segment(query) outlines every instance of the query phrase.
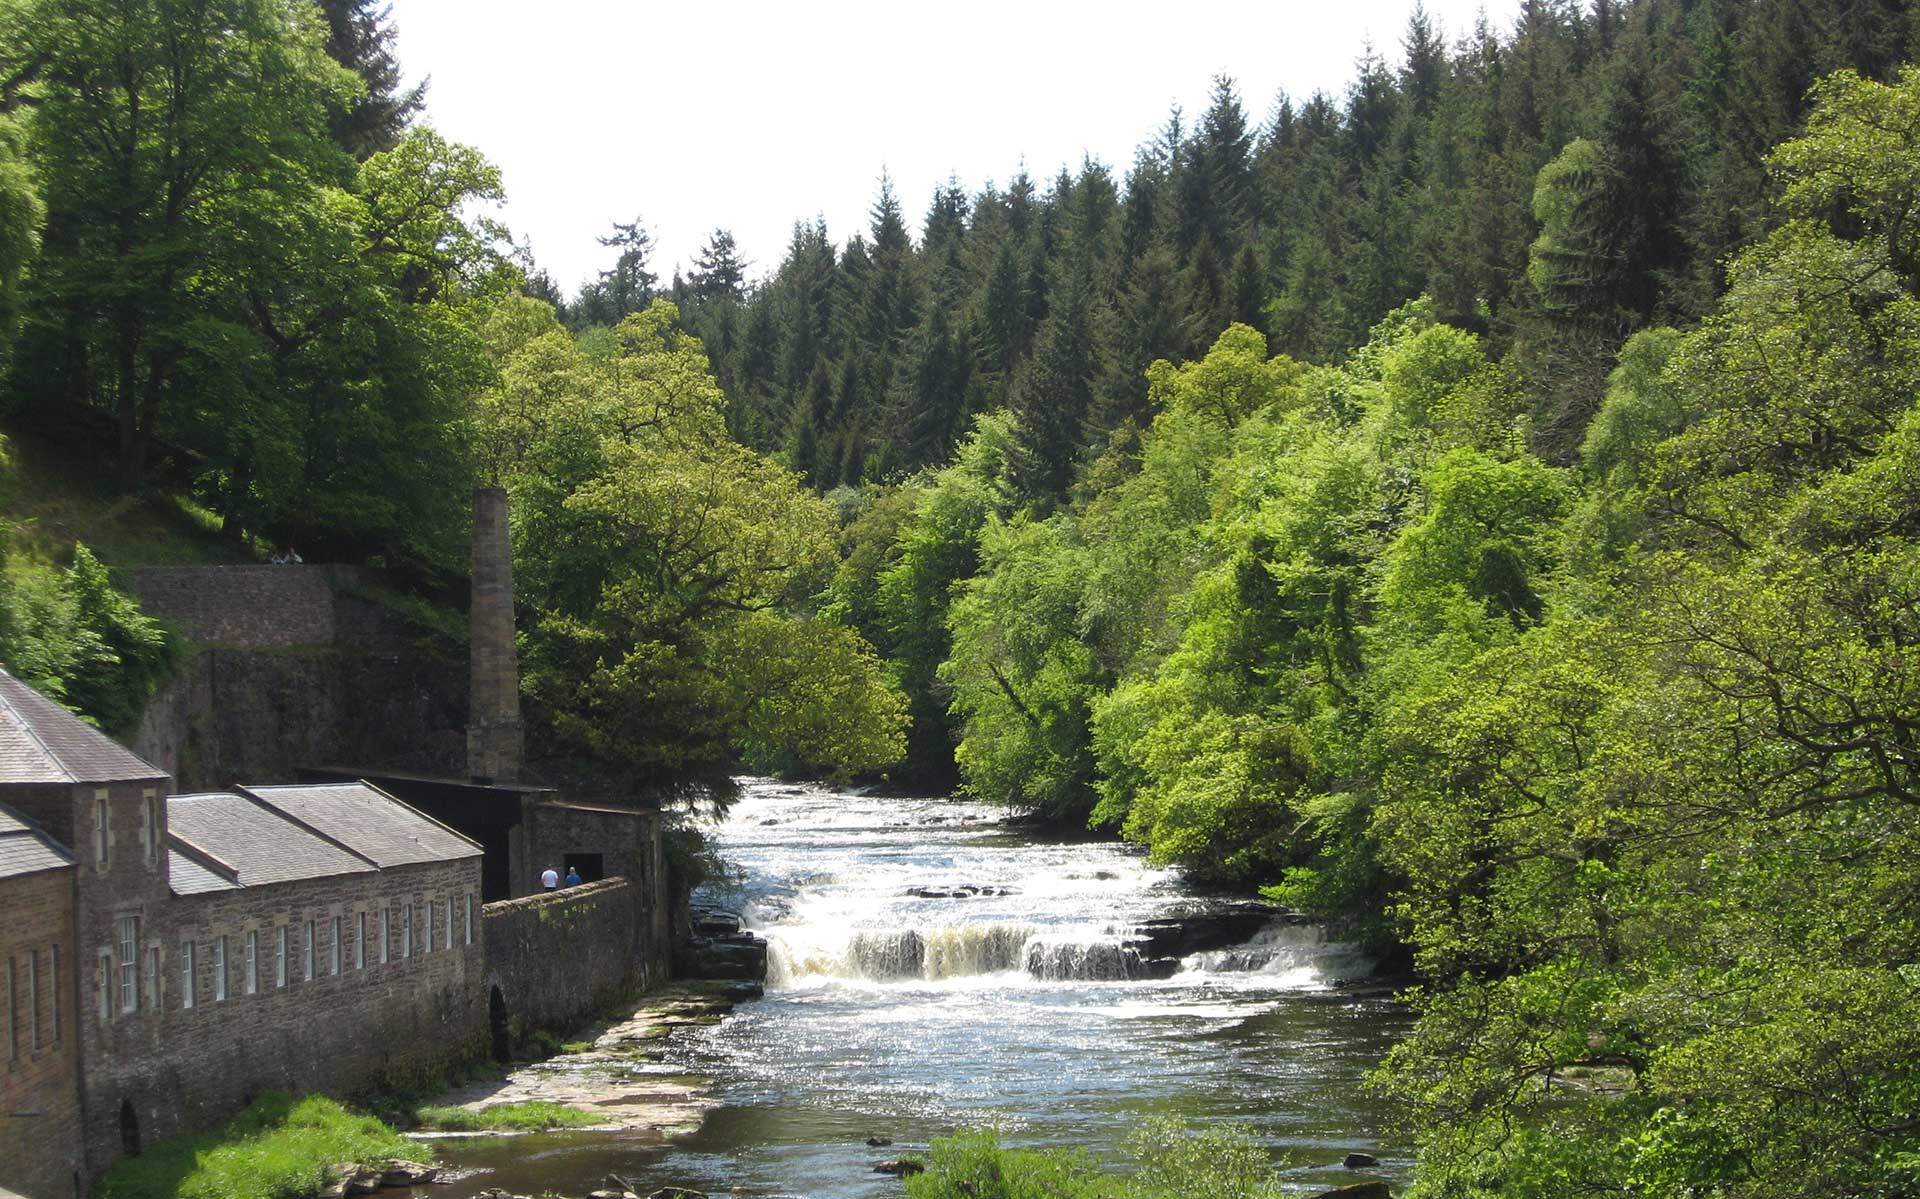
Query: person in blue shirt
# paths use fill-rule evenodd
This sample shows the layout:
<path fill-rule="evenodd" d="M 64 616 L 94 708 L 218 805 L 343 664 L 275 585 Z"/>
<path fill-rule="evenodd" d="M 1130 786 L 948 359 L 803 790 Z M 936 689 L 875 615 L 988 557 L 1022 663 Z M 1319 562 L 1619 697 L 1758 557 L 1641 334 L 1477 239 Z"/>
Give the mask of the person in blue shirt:
<path fill-rule="evenodd" d="M 565 886 L 570 886 L 579 885 L 583 880 L 576 867 L 570 866 L 564 880 Z"/>

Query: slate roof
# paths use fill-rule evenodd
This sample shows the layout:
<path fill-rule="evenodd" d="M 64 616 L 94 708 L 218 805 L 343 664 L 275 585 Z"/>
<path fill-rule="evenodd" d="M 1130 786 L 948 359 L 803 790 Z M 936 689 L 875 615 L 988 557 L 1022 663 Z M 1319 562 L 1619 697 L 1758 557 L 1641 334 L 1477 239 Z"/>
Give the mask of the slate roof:
<path fill-rule="evenodd" d="M 54 783 L 59 784 L 96 783 L 166 778 L 165 772 L 137 756 L 44 695 L 0 669 L 0 784 Z"/>
<path fill-rule="evenodd" d="M 225 863 L 235 871 L 237 885 L 247 887 L 337 875 L 375 872 L 375 864 L 242 792 L 173 795 L 166 801 L 169 834 L 188 849 Z"/>
<path fill-rule="evenodd" d="M 0 805 L 0 878 L 9 878 L 74 865 L 75 859 L 63 846 L 40 830 L 37 825 Z"/>
<path fill-rule="evenodd" d="M 177 895 L 188 895 L 240 889 L 240 883 L 211 869 L 176 845 L 169 845 L 169 883 L 171 891 Z"/>
<path fill-rule="evenodd" d="M 249 786 L 240 789 L 268 806 L 332 839 L 382 868 L 434 861 L 447 861 L 481 856 L 480 845 L 363 781 L 350 783 Z"/>

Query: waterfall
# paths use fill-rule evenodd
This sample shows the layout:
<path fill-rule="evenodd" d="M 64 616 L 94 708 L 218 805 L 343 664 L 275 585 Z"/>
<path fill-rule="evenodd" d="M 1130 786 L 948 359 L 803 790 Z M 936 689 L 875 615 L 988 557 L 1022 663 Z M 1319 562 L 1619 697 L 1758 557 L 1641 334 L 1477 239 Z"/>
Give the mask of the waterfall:
<path fill-rule="evenodd" d="M 902 929 L 865 930 L 824 938 L 805 926 L 773 926 L 764 930 L 770 944 L 769 981 L 777 987 L 795 985 L 808 976 L 886 981 L 913 979 L 940 980 L 1020 970 L 1036 929 L 1026 924 L 977 922 Z"/>
<path fill-rule="evenodd" d="M 1142 959 L 1137 951 L 1116 942 L 1087 943 L 1036 938 L 1026 945 L 1025 967 L 1028 974 L 1040 980 L 1112 981 L 1142 977 Z"/>
<path fill-rule="evenodd" d="M 1329 939 L 1325 926 L 1287 923 L 1269 926 L 1242 944 L 1189 956 L 1181 963 L 1186 971 L 1211 974 L 1256 975 L 1276 981 L 1300 981 L 1363 977 L 1371 972 L 1373 962 L 1352 944 Z"/>

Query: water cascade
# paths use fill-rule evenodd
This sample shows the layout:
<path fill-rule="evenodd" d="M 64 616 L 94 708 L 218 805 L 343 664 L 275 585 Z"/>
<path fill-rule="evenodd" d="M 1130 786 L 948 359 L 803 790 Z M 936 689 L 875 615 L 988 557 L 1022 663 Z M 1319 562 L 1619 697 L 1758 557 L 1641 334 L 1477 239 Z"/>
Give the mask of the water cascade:
<path fill-rule="evenodd" d="M 899 1181 L 870 1172 L 879 1157 L 923 1151 L 928 1139 L 965 1126 L 995 1126 L 1009 1143 L 1073 1145 L 1113 1157 L 1143 1115 L 1173 1111 L 1191 1120 L 1243 1122 L 1289 1156 L 1288 1186 L 1307 1192 L 1351 1180 L 1338 1163 L 1354 1149 L 1405 1165 L 1405 1150 L 1384 1138 L 1388 1115 L 1360 1083 L 1403 1022 L 1390 1000 L 1342 993 L 1337 981 L 1366 975 L 1364 957 L 1322 929 L 1246 901 L 1195 894 L 1176 871 L 1153 867 L 1137 851 L 1113 842 L 1050 841 L 1007 828 L 997 811 L 961 800 L 888 798 L 749 780 L 742 799 L 713 832 L 718 850 L 741 870 L 745 886 L 713 897 L 768 941 L 768 991 L 718 1024 L 676 1032 L 666 1066 L 717 1078 L 726 1106 L 670 1146 L 636 1146 L 580 1133 L 540 1134 L 499 1152 L 497 1169 L 438 1199 L 474 1199 L 484 1187 L 586 1194 L 610 1172 L 642 1184 L 820 1199 L 899 1199 Z M 872 1136 L 892 1139 L 893 1148 L 867 1150 Z"/>

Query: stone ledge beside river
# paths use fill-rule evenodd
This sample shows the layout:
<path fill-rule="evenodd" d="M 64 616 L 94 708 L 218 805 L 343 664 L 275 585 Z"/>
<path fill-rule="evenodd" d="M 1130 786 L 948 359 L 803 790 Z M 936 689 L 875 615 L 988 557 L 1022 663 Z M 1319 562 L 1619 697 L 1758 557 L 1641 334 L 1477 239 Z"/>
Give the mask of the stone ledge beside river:
<path fill-rule="evenodd" d="M 646 996 L 623 1018 L 588 1029 L 578 1040 L 591 1042 L 587 1049 L 513 1067 L 504 1078 L 458 1086 L 436 1101 L 478 1113 L 496 1106 L 533 1101 L 556 1103 L 601 1115 L 605 1122 L 569 1131 L 587 1135 L 616 1132 L 667 1135 L 694 1130 L 712 1106 L 713 1078 L 676 1071 L 662 1062 L 664 1046 L 677 1028 L 715 1024 L 742 1000 L 759 997 L 760 987 L 753 983 L 686 980 Z M 519 1135 L 513 1130 L 418 1132 L 407 1134 L 420 1140 Z"/>

